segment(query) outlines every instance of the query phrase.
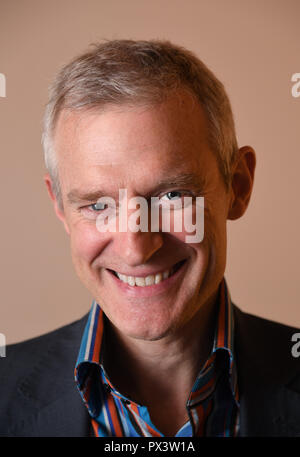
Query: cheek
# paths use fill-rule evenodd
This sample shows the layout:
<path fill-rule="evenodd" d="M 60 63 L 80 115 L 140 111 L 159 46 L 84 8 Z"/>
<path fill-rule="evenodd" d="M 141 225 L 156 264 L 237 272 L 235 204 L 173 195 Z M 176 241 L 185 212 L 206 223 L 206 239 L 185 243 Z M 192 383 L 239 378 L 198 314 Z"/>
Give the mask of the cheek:
<path fill-rule="evenodd" d="M 166 217 L 166 220 L 170 219 L 171 220 L 164 225 L 170 226 L 170 231 L 172 235 L 182 242 L 188 244 L 192 244 L 201 243 L 204 237 L 204 215 L 203 208 L 197 209 L 193 205 L 189 205 L 185 208 L 171 211 L 170 216 Z M 161 228 L 164 224 L 161 220 Z"/>
<path fill-rule="evenodd" d="M 198 251 L 205 250 L 208 244 L 210 244 L 215 240 L 218 229 L 216 221 L 212 218 L 209 210 L 201 208 L 196 210 L 197 209 L 189 207 L 181 212 L 179 211 L 173 212 L 171 219 L 171 234 L 180 241 L 193 249 Z"/>
<path fill-rule="evenodd" d="M 93 261 L 99 254 L 104 247 L 106 240 L 106 234 L 99 233 L 96 228 L 94 224 L 88 223 L 81 223 L 73 227 L 70 233 L 71 251 L 73 260 L 76 265 L 81 264 L 91 264 Z"/>

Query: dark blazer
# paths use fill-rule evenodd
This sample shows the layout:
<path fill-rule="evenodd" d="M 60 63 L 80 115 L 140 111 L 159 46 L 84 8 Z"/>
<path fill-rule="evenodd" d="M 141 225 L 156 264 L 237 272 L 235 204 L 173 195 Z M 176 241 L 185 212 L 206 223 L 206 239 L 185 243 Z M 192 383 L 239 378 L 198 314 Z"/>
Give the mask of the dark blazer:
<path fill-rule="evenodd" d="M 52 437 L 65 436 L 72 437 L 91 436 L 91 429 L 89 417 L 74 381 L 74 369 L 87 316 L 82 319 L 42 336 L 23 342 L 11 345 L 6 348 L 6 358 L 0 358 L 0 436 L 39 437 Z M 238 371 L 238 382 L 240 394 L 240 436 L 300 436 L 300 359 L 294 358 L 291 353 L 291 338 L 297 329 L 246 314 L 234 305 L 235 323 L 235 347 Z"/>

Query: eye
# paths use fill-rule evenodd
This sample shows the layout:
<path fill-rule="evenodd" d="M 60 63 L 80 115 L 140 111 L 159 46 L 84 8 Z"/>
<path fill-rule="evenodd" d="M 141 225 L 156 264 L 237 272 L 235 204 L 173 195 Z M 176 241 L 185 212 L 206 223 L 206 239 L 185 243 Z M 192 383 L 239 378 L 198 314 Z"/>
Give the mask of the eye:
<path fill-rule="evenodd" d="M 176 200 L 182 198 L 182 192 L 178 191 L 169 191 L 171 192 L 167 192 L 162 198 L 166 197 L 168 201 L 169 200 Z"/>
<path fill-rule="evenodd" d="M 107 206 L 108 205 L 102 202 L 99 202 L 89 205 L 89 207 L 92 211 L 96 212 L 97 211 L 101 211 L 105 209 L 106 209 Z"/>

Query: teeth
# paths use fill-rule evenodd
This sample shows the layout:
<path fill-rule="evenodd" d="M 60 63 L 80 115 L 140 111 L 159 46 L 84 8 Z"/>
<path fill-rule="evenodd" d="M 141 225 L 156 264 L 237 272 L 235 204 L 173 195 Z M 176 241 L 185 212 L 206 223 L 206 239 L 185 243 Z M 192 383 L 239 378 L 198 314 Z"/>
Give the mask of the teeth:
<path fill-rule="evenodd" d="M 155 284 L 157 284 L 161 282 L 162 280 L 162 275 L 163 274 L 159 273 L 155 275 Z"/>
<path fill-rule="evenodd" d="M 135 284 L 135 278 L 132 276 L 128 276 L 127 281 L 130 286 L 134 286 Z"/>
<path fill-rule="evenodd" d="M 150 275 L 146 277 L 145 280 L 145 284 L 146 286 L 153 285 L 155 281 L 155 276 L 151 275 Z"/>
<path fill-rule="evenodd" d="M 145 278 L 141 277 L 136 277 L 135 279 L 135 283 L 137 286 L 141 286 L 141 287 L 145 286 Z"/>
<path fill-rule="evenodd" d="M 168 270 L 164 272 L 163 273 L 163 279 L 167 279 L 169 275 L 170 271 Z"/>
<path fill-rule="evenodd" d="M 163 272 L 155 275 L 151 275 L 144 277 L 138 277 L 128 276 L 121 274 L 117 272 L 116 273 L 119 279 L 124 282 L 129 284 L 131 286 L 136 286 L 143 287 L 155 284 L 157 284 L 166 279 L 170 276 L 170 270 L 167 270 Z"/>

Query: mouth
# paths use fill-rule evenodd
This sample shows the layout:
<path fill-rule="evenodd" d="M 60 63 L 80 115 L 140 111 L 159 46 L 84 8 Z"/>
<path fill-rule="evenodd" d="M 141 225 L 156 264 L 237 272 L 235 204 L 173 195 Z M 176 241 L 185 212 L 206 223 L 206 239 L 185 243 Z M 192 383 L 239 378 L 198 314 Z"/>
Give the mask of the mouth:
<path fill-rule="evenodd" d="M 143 276 L 129 276 L 125 275 L 113 270 L 108 269 L 112 274 L 122 282 L 127 284 L 133 287 L 146 287 L 155 285 L 160 283 L 171 277 L 180 270 L 187 260 L 185 259 L 175 264 L 169 269 L 159 272 L 155 274 L 142 277 Z"/>

